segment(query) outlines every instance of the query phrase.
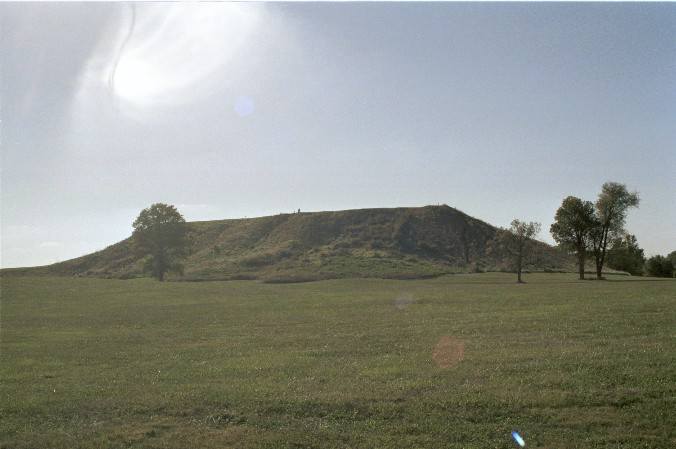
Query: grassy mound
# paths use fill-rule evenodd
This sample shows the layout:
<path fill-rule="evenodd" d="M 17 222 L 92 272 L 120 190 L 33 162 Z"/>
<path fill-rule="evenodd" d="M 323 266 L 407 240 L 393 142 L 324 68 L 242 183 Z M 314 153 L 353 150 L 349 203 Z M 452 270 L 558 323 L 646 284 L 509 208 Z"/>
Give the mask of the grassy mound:
<path fill-rule="evenodd" d="M 173 279 L 202 280 L 258 279 L 270 282 L 292 282 L 336 278 L 367 277 L 403 279 L 432 277 L 449 273 L 504 269 L 507 262 L 487 254 L 487 244 L 495 236 L 496 228 L 448 206 L 428 206 L 416 208 L 366 209 L 329 212 L 286 214 L 256 218 L 195 222 L 189 223 L 192 245 L 183 276 L 174 275 Z M 9 274 L 89 276 L 115 278 L 130 278 L 142 276 L 141 263 L 131 250 L 131 241 L 127 239 L 98 252 L 49 266 L 26 269 L 4 270 Z M 529 268 L 539 270 L 559 270 L 571 268 L 571 261 L 567 256 L 542 243 L 538 265 Z"/>

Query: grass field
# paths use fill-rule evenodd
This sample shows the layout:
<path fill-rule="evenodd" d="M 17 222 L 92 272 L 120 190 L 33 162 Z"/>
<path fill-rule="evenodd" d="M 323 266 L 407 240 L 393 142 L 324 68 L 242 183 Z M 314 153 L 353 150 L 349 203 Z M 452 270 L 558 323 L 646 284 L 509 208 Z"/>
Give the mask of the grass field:
<path fill-rule="evenodd" d="M 275 285 L 246 281 L 190 283 L 160 283 L 147 279 L 127 280 L 7 277 L 2 279 L 1 337 L 0 448 L 511 448 L 510 431 L 519 430 L 530 448 L 676 448 L 676 281 L 620 277 L 606 281 L 576 281 L 573 274 L 529 274 L 524 285 L 517 285 L 509 274 L 474 274 L 413 281 L 363 279 Z"/>

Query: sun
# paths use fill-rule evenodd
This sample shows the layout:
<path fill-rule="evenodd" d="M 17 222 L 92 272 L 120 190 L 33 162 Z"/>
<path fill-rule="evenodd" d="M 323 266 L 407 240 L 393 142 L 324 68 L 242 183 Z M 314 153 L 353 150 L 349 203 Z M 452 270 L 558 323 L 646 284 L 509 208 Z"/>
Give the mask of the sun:
<path fill-rule="evenodd" d="M 163 81 L 163 73 L 151 64 L 137 58 L 125 58 L 117 68 L 113 82 L 113 88 L 116 95 L 128 101 L 141 104 L 155 102 L 159 97 L 168 87 Z"/>
<path fill-rule="evenodd" d="M 105 82 L 116 97 L 138 107 L 187 102 L 209 86 L 214 74 L 226 67 L 240 51 L 260 22 L 261 9 L 251 5 L 232 3 L 192 3 L 156 4 L 130 5 L 129 19 L 121 31 L 116 54 L 111 63 Z"/>

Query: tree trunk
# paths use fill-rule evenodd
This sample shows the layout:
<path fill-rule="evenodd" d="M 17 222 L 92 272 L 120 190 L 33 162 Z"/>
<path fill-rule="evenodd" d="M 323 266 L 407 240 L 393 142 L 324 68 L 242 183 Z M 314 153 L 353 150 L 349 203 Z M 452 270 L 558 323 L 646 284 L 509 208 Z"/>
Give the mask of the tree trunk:
<path fill-rule="evenodd" d="M 578 251 L 578 257 L 579 273 L 579 277 L 580 281 L 585 279 L 584 275 L 584 271 L 585 267 L 584 268 L 585 259 L 584 252 L 582 251 Z"/>
<path fill-rule="evenodd" d="M 517 282 L 519 283 L 523 283 L 522 278 L 522 251 L 520 251 L 518 256 L 517 263 Z"/>
<path fill-rule="evenodd" d="M 602 239 L 598 253 L 596 257 L 596 269 L 597 279 L 599 280 L 603 279 L 602 270 L 604 263 L 606 251 L 608 240 L 608 234 L 609 230 L 606 226 L 604 230 L 603 229 Z"/>
<path fill-rule="evenodd" d="M 160 250 L 153 255 L 154 270 L 157 278 L 161 283 L 164 279 L 164 275 L 167 270 L 166 257 L 164 251 Z"/>

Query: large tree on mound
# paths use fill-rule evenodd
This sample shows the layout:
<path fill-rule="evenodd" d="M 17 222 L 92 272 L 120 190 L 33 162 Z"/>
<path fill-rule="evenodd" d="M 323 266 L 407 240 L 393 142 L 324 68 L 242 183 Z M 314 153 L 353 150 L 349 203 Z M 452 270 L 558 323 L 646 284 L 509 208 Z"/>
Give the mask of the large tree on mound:
<path fill-rule="evenodd" d="M 589 201 L 584 201 L 579 198 L 573 196 L 569 196 L 563 200 L 562 204 L 555 214 L 555 222 L 550 226 L 550 231 L 555 241 L 565 248 L 576 253 L 578 261 L 579 273 L 579 278 L 584 280 L 585 259 L 587 248 L 590 244 L 591 234 L 597 226 L 597 221 L 595 215 L 594 204 Z"/>
<path fill-rule="evenodd" d="M 182 271 L 181 259 L 186 255 L 188 243 L 186 221 L 174 206 L 161 203 L 156 203 L 142 211 L 133 224 L 134 231 L 132 236 L 134 247 L 138 254 L 146 257 L 146 263 L 143 270 L 151 272 L 152 276 L 162 282 L 167 271 Z"/>
<path fill-rule="evenodd" d="M 624 184 L 612 182 L 607 182 L 602 185 L 602 190 L 595 205 L 596 211 L 596 224 L 591 234 L 591 244 L 596 266 L 596 274 L 598 279 L 602 279 L 602 271 L 606 258 L 609 243 L 623 234 L 628 209 L 632 207 L 638 207 L 639 203 L 639 197 L 637 192 L 629 192 Z"/>
<path fill-rule="evenodd" d="M 500 229 L 493 240 L 490 245 L 490 252 L 504 253 L 512 259 L 514 267 L 517 273 L 517 282 L 522 284 L 522 270 L 524 263 L 528 262 L 536 247 L 534 238 L 539 232 L 541 227 L 540 223 L 534 222 L 525 222 L 514 218 L 509 229 Z"/>

